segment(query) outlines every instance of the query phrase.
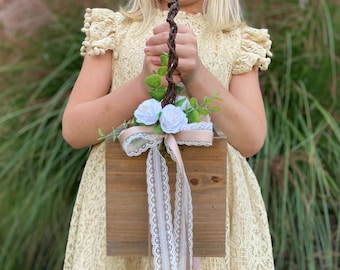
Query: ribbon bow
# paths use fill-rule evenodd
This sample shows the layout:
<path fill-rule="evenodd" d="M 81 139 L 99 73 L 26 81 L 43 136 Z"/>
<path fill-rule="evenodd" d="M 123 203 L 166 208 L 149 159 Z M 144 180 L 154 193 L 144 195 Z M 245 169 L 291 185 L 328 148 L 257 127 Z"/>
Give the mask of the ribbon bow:
<path fill-rule="evenodd" d="M 128 156 L 137 156 L 149 150 L 146 163 L 147 186 L 149 210 L 149 219 L 152 247 L 155 269 L 170 270 L 177 270 L 192 269 L 193 247 L 193 219 L 192 200 L 190 188 L 180 151 L 178 145 L 211 146 L 213 141 L 212 122 L 200 122 L 202 123 L 188 124 L 188 129 L 175 134 L 154 133 L 154 127 L 138 126 L 131 127 L 123 131 L 119 136 L 119 140 L 124 150 Z M 175 199 L 174 222 L 173 221 L 170 200 L 170 192 L 168 172 L 166 161 L 159 151 L 159 147 L 163 141 L 167 151 L 176 163 L 176 182 Z"/>

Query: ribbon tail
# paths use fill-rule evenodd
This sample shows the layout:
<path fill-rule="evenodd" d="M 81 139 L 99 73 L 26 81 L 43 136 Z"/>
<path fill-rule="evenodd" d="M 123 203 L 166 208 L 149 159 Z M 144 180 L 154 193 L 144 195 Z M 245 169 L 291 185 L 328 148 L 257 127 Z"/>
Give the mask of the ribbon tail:
<path fill-rule="evenodd" d="M 179 247 L 180 262 L 179 269 L 192 269 L 193 247 L 193 216 L 192 201 L 191 192 L 187 177 L 185 171 L 178 168 L 176 182 L 176 198 L 181 198 L 181 203 L 175 203 L 175 224 L 179 226 L 174 228 L 180 230 L 180 233 L 178 234 L 180 246 Z M 180 222 L 177 220 L 181 220 Z"/>
<path fill-rule="evenodd" d="M 164 270 L 173 270 L 176 263 L 176 258 L 175 241 L 174 237 L 172 219 L 170 199 L 170 189 L 169 184 L 168 171 L 165 160 L 160 153 L 157 147 L 150 148 L 147 158 L 147 186 L 149 209 L 149 218 L 152 247 L 152 251 L 154 258 L 155 269 Z"/>
<path fill-rule="evenodd" d="M 174 230 L 175 236 L 176 252 L 178 267 L 177 269 L 192 269 L 193 249 L 193 213 L 191 192 L 189 183 L 186 174 L 182 158 L 176 140 L 171 134 L 166 137 L 165 143 L 168 152 L 176 163 L 177 172 L 176 175 L 175 207 Z"/>
<path fill-rule="evenodd" d="M 177 174 L 176 183 L 176 190 L 175 194 L 176 198 L 175 205 L 175 243 L 179 243 L 176 247 L 178 250 L 179 262 L 179 269 L 192 269 L 193 247 L 193 217 L 192 200 L 190 188 L 186 174 L 178 170 Z"/>

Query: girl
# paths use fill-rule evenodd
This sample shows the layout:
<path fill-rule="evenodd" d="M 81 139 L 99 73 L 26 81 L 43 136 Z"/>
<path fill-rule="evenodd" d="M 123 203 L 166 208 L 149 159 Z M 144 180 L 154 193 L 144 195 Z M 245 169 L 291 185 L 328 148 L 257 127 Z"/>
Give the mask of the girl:
<path fill-rule="evenodd" d="M 181 10 L 175 19 L 178 25 L 178 33 L 176 39 L 176 49 L 179 61 L 174 77 L 175 82 L 184 84 L 187 95 L 195 97 L 202 103 L 204 96 L 211 96 L 211 89 L 220 93 L 221 100 L 214 100 L 212 106 L 218 106 L 221 110 L 211 114 L 212 121 L 226 134 L 228 140 L 227 173 L 226 254 L 225 258 L 195 258 L 194 269 L 273 269 L 272 249 L 266 212 L 257 181 L 246 160 L 260 150 L 264 142 L 266 134 L 266 123 L 265 112 L 258 80 L 258 69 L 266 70 L 269 64 L 271 42 L 266 30 L 248 27 L 241 19 L 239 0 L 179 0 Z M 105 143 L 98 143 L 98 127 L 107 133 L 133 116 L 133 112 L 142 101 L 150 98 L 144 79 L 160 66 L 160 55 L 169 50 L 166 43 L 169 35 L 169 25 L 165 23 L 168 10 L 168 0 L 129 0 L 126 8 L 117 13 L 107 9 L 86 9 L 83 32 L 87 35 L 80 50 L 85 60 L 71 94 L 63 116 L 63 137 L 74 149 L 94 145 L 84 170 L 73 212 L 65 258 L 64 269 L 151 269 L 149 258 L 113 257 L 106 256 L 105 221 Z"/>

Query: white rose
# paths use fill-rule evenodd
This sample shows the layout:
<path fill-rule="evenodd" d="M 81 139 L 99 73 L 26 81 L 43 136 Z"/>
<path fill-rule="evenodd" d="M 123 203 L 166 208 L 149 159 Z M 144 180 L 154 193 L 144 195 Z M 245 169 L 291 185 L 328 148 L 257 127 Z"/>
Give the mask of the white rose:
<path fill-rule="evenodd" d="M 181 110 L 182 109 L 171 104 L 167 104 L 162 110 L 162 112 L 160 118 L 160 124 L 162 129 L 165 133 L 172 134 L 178 133 L 188 122 L 188 120 L 185 113 Z"/>
<path fill-rule="evenodd" d="M 159 115 L 162 109 L 161 104 L 160 102 L 154 99 L 149 99 L 142 102 L 135 111 L 134 113 L 135 119 L 136 117 L 136 122 L 147 125 L 152 125 L 156 123 L 158 121 Z"/>

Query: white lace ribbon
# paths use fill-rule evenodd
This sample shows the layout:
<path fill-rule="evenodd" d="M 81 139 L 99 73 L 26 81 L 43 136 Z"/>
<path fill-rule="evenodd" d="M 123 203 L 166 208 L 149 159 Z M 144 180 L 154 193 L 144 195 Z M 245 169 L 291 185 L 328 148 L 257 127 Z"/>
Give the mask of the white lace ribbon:
<path fill-rule="evenodd" d="M 181 270 L 192 269 L 193 249 L 193 216 L 191 192 L 178 144 L 201 146 L 211 146 L 213 141 L 212 122 L 202 122 L 197 124 L 189 124 L 186 129 L 176 134 L 158 134 L 154 133 L 154 127 L 137 126 L 126 129 L 120 134 L 119 139 L 123 149 L 128 156 L 137 156 L 146 151 L 149 150 L 146 162 L 147 186 L 149 210 L 149 219 L 152 247 L 155 269 L 160 270 Z M 175 198 L 174 221 L 172 216 L 170 192 L 168 172 L 166 161 L 159 151 L 159 146 L 163 141 L 170 156 L 176 163 L 176 183 Z"/>

